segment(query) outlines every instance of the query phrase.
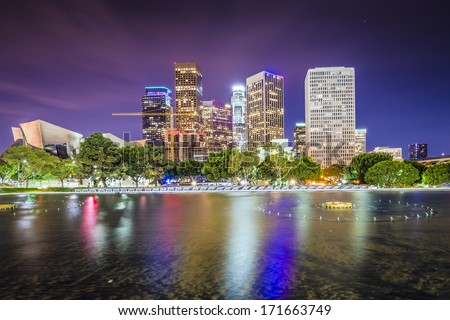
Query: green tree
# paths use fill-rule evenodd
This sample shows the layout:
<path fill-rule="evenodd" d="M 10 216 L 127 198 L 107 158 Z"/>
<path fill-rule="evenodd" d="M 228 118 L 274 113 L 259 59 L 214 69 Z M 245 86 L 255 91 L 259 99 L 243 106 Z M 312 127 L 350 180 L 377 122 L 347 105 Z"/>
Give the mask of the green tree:
<path fill-rule="evenodd" d="M 390 160 L 386 160 L 378 163 L 369 168 L 365 176 L 367 183 L 383 187 L 406 186 L 412 185 L 419 177 L 419 171 L 410 164 L 406 164 L 402 162 Z"/>
<path fill-rule="evenodd" d="M 175 163 L 164 156 L 163 148 L 154 146 L 147 145 L 145 146 L 146 158 L 146 164 L 144 176 L 148 179 L 156 186 L 161 179 L 168 173 L 173 173 L 175 169 Z"/>
<path fill-rule="evenodd" d="M 291 176 L 290 172 L 294 170 L 297 165 L 296 160 L 288 154 L 283 151 L 275 154 L 270 155 L 270 160 L 273 167 L 272 169 L 276 175 L 276 183 L 281 184 L 285 181 Z"/>
<path fill-rule="evenodd" d="M 53 168 L 58 164 L 60 159 L 56 156 L 50 154 L 42 149 L 32 149 L 32 157 L 28 161 L 28 165 L 31 167 L 33 176 L 51 176 Z"/>
<path fill-rule="evenodd" d="M 425 171 L 427 168 L 425 165 L 416 161 L 410 160 L 405 160 L 404 163 L 409 164 L 416 168 L 419 172 L 419 179 L 414 183 L 419 183 L 421 180 L 422 182 L 422 176 Z"/>
<path fill-rule="evenodd" d="M 147 150 L 143 147 L 132 146 L 128 146 L 121 149 L 122 159 L 122 164 L 117 168 L 115 173 L 115 177 L 119 178 L 123 178 L 123 176 L 129 176 L 134 183 L 137 188 L 140 180 L 145 177 L 145 172 L 148 161 L 148 157 L 146 155 Z"/>
<path fill-rule="evenodd" d="M 255 175 L 256 167 L 260 161 L 259 156 L 255 152 L 247 151 L 232 150 L 229 154 L 228 161 L 228 172 L 231 177 L 237 178 L 251 183 Z"/>
<path fill-rule="evenodd" d="M 343 169 L 343 173 L 344 179 L 346 179 L 348 181 L 356 180 L 356 173 L 351 170 L 350 166 L 344 166 Z"/>
<path fill-rule="evenodd" d="M 268 180 L 273 183 L 280 184 L 287 180 L 290 175 L 290 172 L 296 168 L 297 162 L 293 155 L 284 151 L 283 147 L 278 144 L 276 145 L 264 145 L 263 148 L 267 155 L 263 162 L 260 163 L 256 168 L 256 175 L 258 179 L 263 180 Z"/>
<path fill-rule="evenodd" d="M 51 175 L 57 178 L 61 183 L 61 187 L 64 187 L 64 180 L 75 174 L 77 168 L 75 162 L 71 159 L 62 159 L 56 158 L 54 162 L 54 164 L 50 170 Z"/>
<path fill-rule="evenodd" d="M 97 186 L 97 180 L 103 181 L 102 182 L 105 187 L 108 178 L 113 178 L 115 170 L 116 170 L 120 163 L 121 159 L 119 148 L 108 138 L 103 137 L 102 133 L 97 132 L 86 138 L 81 144 L 79 153 L 76 157 L 77 162 L 79 162 L 82 171 L 85 177 L 91 177 L 94 181 L 94 186 Z"/>
<path fill-rule="evenodd" d="M 198 161 L 192 160 L 186 160 L 181 162 L 176 165 L 176 173 L 179 177 L 183 179 L 185 178 L 189 178 L 191 182 L 196 180 L 198 176 L 202 174 L 203 164 L 203 163 Z"/>
<path fill-rule="evenodd" d="M 10 178 L 15 174 L 17 173 L 17 167 L 12 165 L 5 162 L 0 162 L 0 180 L 3 184 L 4 182 L 4 181 Z"/>
<path fill-rule="evenodd" d="M 292 170 L 290 170 L 288 177 L 289 179 L 294 180 L 300 183 L 304 183 L 306 180 L 317 179 L 320 177 L 320 167 L 312 158 L 308 157 L 301 157 L 296 159 L 296 163 Z"/>
<path fill-rule="evenodd" d="M 388 160 L 392 160 L 392 155 L 385 153 L 372 152 L 374 153 L 362 153 L 354 157 L 351 161 L 350 165 L 350 169 L 353 174 L 356 178 L 358 180 L 362 183 L 366 183 L 365 175 L 369 168 L 379 162 Z"/>
<path fill-rule="evenodd" d="M 325 168 L 321 170 L 321 178 L 329 183 L 333 184 L 337 184 L 339 181 L 343 179 L 344 175 L 344 167 L 341 165 L 332 165 L 331 167 Z"/>
<path fill-rule="evenodd" d="M 258 180 L 273 182 L 276 181 L 277 177 L 277 173 L 274 169 L 274 164 L 271 160 L 270 157 L 266 157 L 263 161 L 256 166 L 255 170 L 256 170 L 255 174 L 255 178 Z"/>
<path fill-rule="evenodd" d="M 445 183 L 450 183 L 450 163 L 439 163 L 441 164 L 436 164 L 427 168 L 424 172 L 422 176 L 422 179 L 423 183 L 430 185 L 439 185 Z"/>
<path fill-rule="evenodd" d="M 207 160 L 202 168 L 202 172 L 205 177 L 210 181 L 219 181 L 230 178 L 231 176 L 228 171 L 228 156 L 231 150 L 222 151 L 217 153 L 210 153 Z"/>
<path fill-rule="evenodd" d="M 159 180 L 161 180 L 164 176 L 166 172 L 171 170 L 175 167 L 174 163 L 170 161 L 162 156 L 157 156 L 157 157 L 150 159 L 147 164 L 145 168 L 144 174 L 145 178 L 150 179 L 151 183 L 157 186 Z"/>
<path fill-rule="evenodd" d="M 18 146 L 7 149 L 3 156 L 3 160 L 11 166 L 17 167 L 18 175 L 18 180 L 21 179 L 26 182 L 26 188 L 28 188 L 30 178 L 47 174 L 49 174 L 51 170 L 58 158 L 51 155 L 41 149 L 36 149 L 26 146 Z"/>
<path fill-rule="evenodd" d="M 8 164 L 17 168 L 18 176 L 18 183 L 20 183 L 20 179 L 26 181 L 26 185 L 28 188 L 28 180 L 32 173 L 32 167 L 28 166 L 28 162 L 33 155 L 33 151 L 31 147 L 25 146 L 18 146 L 16 147 L 12 147 L 7 150 L 3 155 L 3 160 Z"/>

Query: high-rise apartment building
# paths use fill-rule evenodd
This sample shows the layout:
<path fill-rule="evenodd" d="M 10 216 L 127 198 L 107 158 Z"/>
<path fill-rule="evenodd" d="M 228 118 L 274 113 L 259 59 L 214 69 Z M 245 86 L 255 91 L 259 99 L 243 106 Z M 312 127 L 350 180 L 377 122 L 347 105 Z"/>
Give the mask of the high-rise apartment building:
<path fill-rule="evenodd" d="M 232 91 L 231 104 L 232 108 L 233 122 L 233 143 L 235 148 L 241 151 L 247 150 L 248 138 L 248 130 L 246 121 L 247 117 L 247 107 L 245 93 L 245 87 L 239 85 L 237 86 L 233 86 Z"/>
<path fill-rule="evenodd" d="M 348 165 L 355 154 L 355 79 L 354 68 L 344 67 L 326 67 L 324 68 L 316 68 L 308 70 L 305 82 L 305 105 L 306 127 L 306 138 L 308 146 L 308 155 L 310 156 L 323 167 L 328 167 L 334 164 L 344 164 Z"/>
<path fill-rule="evenodd" d="M 166 131 L 170 129 L 171 118 L 171 90 L 165 87 L 154 86 L 150 87 L 145 87 L 145 94 L 142 98 L 142 110 L 143 114 L 142 119 L 142 127 L 143 137 L 146 141 L 146 143 L 158 146 L 162 146 L 164 142 L 164 135 Z"/>
<path fill-rule="evenodd" d="M 366 138 L 367 130 L 365 129 L 356 129 L 355 132 L 355 156 L 361 153 L 365 153 L 366 151 Z"/>
<path fill-rule="evenodd" d="M 215 103 L 215 100 L 203 101 L 201 107 L 201 114 L 205 136 L 204 137 L 206 149 L 210 152 L 216 152 L 228 149 L 232 146 L 232 109 L 230 104 L 226 104 L 224 105 Z"/>
<path fill-rule="evenodd" d="M 284 81 L 283 77 L 266 71 L 262 71 L 246 79 L 247 95 L 247 110 L 248 132 L 248 146 L 251 151 L 264 145 L 270 144 L 273 139 L 280 139 L 284 138 Z"/>
<path fill-rule="evenodd" d="M 427 158 L 428 156 L 427 148 L 427 144 L 422 144 L 417 143 L 413 144 L 409 144 L 408 146 L 409 154 L 409 159 L 412 160 L 422 160 Z"/>
<path fill-rule="evenodd" d="M 294 143 L 293 150 L 295 155 L 298 156 L 305 156 L 306 154 L 306 124 L 304 123 L 296 123 L 294 130 Z"/>
<path fill-rule="evenodd" d="M 175 63 L 175 92 L 176 124 L 177 131 L 188 133 L 200 133 L 202 130 L 202 123 L 200 114 L 200 110 L 202 95 L 202 75 L 198 66 L 194 61 L 189 63 Z M 187 113 L 190 115 L 183 114 L 182 116 L 181 113 Z"/>

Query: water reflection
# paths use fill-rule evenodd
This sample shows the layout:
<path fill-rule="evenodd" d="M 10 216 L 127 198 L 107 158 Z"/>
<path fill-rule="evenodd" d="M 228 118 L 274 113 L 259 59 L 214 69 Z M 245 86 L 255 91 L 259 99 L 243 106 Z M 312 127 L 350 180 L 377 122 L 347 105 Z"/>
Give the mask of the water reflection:
<path fill-rule="evenodd" d="M 89 196 L 85 199 L 82 212 L 81 227 L 81 233 L 82 239 L 84 243 L 84 249 L 88 255 L 92 256 L 96 254 L 101 248 L 104 244 L 101 238 L 100 228 L 97 224 L 98 210 L 98 202 L 97 197 L 93 196 Z"/>
<path fill-rule="evenodd" d="M 450 238 L 448 230 L 450 199 L 448 192 L 367 192 L 233 193 L 187 194 L 73 195 L 3 196 L 2 202 L 19 204 L 15 216 L 12 212 L 0 214 L 0 268 L 0 298 L 43 298 L 64 299 L 68 298 L 107 299 L 314 299 L 450 299 L 448 276 L 450 265 L 448 245 Z M 330 200 L 354 202 L 357 208 L 338 211 L 325 210 L 319 204 Z M 432 206 L 436 215 L 426 216 Z"/>
<path fill-rule="evenodd" d="M 293 282 L 294 270 L 298 268 L 294 259 L 296 247 L 297 233 L 294 225 L 282 219 L 274 219 L 273 223 L 266 234 L 264 246 L 260 254 L 261 259 L 259 263 L 259 273 L 256 282 L 256 290 L 262 299 L 283 299 L 287 294 Z"/>
<path fill-rule="evenodd" d="M 229 198 L 214 194 L 212 195 L 203 194 L 198 196 L 188 195 L 182 196 L 183 202 L 183 214 L 182 216 L 183 226 L 181 230 L 181 254 L 180 263 L 178 264 L 179 290 L 183 297 L 193 297 L 197 299 L 205 299 L 218 298 L 220 293 L 220 285 L 224 270 L 223 266 L 224 256 L 224 248 L 223 244 L 226 240 L 228 221 Z"/>
<path fill-rule="evenodd" d="M 224 277 L 225 296 L 229 298 L 234 299 L 244 299 L 250 295 L 255 279 L 257 259 L 260 255 L 261 228 L 259 219 L 254 210 L 258 206 L 257 197 L 238 197 L 232 202 L 229 214 L 230 216 L 230 223 L 228 229 L 225 272 Z"/>

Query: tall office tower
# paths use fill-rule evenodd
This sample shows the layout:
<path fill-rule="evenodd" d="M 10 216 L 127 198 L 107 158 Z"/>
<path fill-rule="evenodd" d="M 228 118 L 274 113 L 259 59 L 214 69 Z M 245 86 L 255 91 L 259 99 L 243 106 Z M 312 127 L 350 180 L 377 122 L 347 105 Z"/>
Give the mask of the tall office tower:
<path fill-rule="evenodd" d="M 248 149 L 253 150 L 266 144 L 270 144 L 272 139 L 280 139 L 284 138 L 284 81 L 283 77 L 266 71 L 262 71 L 246 79 L 247 93 Z"/>
<path fill-rule="evenodd" d="M 328 167 L 334 164 L 342 164 L 349 165 L 351 160 L 355 154 L 355 81 L 354 68 L 342 67 L 327 67 L 323 68 L 309 69 L 305 81 L 305 104 L 306 126 L 306 136 L 308 147 L 308 155 L 310 156 L 323 167 Z"/>
<path fill-rule="evenodd" d="M 365 129 L 356 129 L 355 132 L 355 156 L 361 153 L 365 153 L 366 151 L 366 138 L 367 130 Z"/>
<path fill-rule="evenodd" d="M 206 149 L 210 152 L 216 152 L 228 149 L 232 146 L 232 110 L 230 104 L 220 105 L 213 100 L 211 101 L 203 101 L 201 107 L 201 116 L 203 121 Z"/>
<path fill-rule="evenodd" d="M 202 75 L 198 65 L 194 62 L 190 63 L 175 63 L 175 106 L 177 115 L 176 116 L 176 127 L 178 131 L 189 133 L 200 133 L 202 130 L 202 123 L 200 115 L 200 109 L 202 94 Z M 180 113 L 190 113 L 193 115 L 180 115 Z"/>
<path fill-rule="evenodd" d="M 142 98 L 142 113 L 150 113 L 152 114 L 142 115 L 142 125 L 143 139 L 145 139 L 147 144 L 152 144 L 156 146 L 162 146 L 164 142 L 164 135 L 166 131 L 170 129 L 171 119 L 171 97 L 172 91 L 165 87 L 154 86 L 156 87 L 145 87 L 145 94 Z"/>
<path fill-rule="evenodd" d="M 294 146 L 293 150 L 295 155 L 298 156 L 305 156 L 306 154 L 306 124 L 304 123 L 296 123 L 294 130 Z"/>
<path fill-rule="evenodd" d="M 233 122 L 233 143 L 235 148 L 241 151 L 246 151 L 248 142 L 248 131 L 246 122 L 247 114 L 247 108 L 245 94 L 245 87 L 239 85 L 237 86 L 233 86 L 232 91 L 231 104 L 232 108 Z"/>
<path fill-rule="evenodd" d="M 409 144 L 408 146 L 409 152 L 409 159 L 412 160 L 421 160 L 426 159 L 428 155 L 427 152 L 427 144 L 422 144 L 417 143 L 413 144 Z"/>

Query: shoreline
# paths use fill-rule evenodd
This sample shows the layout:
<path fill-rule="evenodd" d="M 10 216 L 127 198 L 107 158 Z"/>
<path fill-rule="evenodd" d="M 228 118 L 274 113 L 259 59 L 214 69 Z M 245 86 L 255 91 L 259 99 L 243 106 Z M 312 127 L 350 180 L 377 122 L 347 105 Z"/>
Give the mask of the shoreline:
<path fill-rule="evenodd" d="M 224 189 L 220 189 L 217 187 L 156 187 L 152 188 L 123 188 L 117 189 L 109 188 L 75 189 L 72 191 L 50 191 L 12 192 L 0 193 L 0 197 L 3 195 L 9 195 L 46 194 L 158 194 L 175 193 L 179 194 L 198 193 L 228 193 L 232 192 L 236 193 L 247 192 L 265 193 L 284 192 L 358 192 L 364 191 L 389 192 L 393 191 L 398 192 L 406 191 L 435 192 L 450 192 L 450 188 L 366 188 L 350 188 L 346 189 L 320 188 L 281 188 L 277 189 L 273 188 L 269 189 L 265 188 L 259 189 L 255 189 L 249 188 L 245 189 L 241 188 L 239 189 L 231 187 L 221 187 Z"/>

